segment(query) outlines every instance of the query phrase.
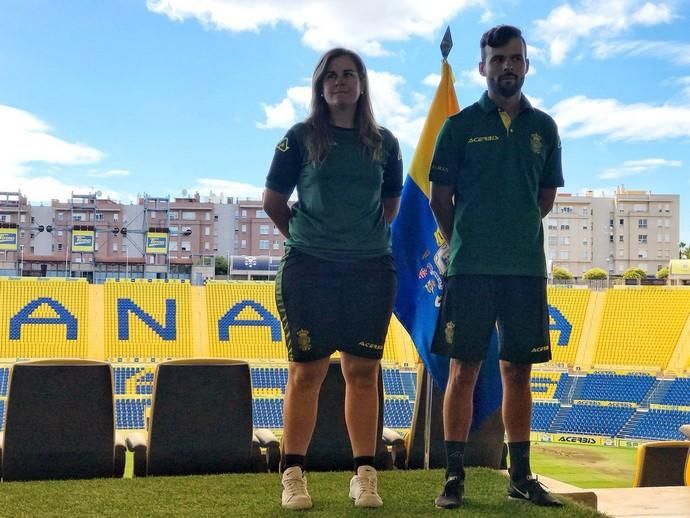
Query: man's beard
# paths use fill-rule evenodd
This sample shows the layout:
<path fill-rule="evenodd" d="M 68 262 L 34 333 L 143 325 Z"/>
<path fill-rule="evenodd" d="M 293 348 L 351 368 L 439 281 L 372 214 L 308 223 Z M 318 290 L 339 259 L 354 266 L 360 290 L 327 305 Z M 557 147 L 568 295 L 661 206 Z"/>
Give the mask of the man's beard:
<path fill-rule="evenodd" d="M 503 81 L 499 78 L 498 80 L 492 81 L 493 90 L 504 98 L 508 98 L 513 96 L 520 91 L 524 83 L 524 76 L 518 79 L 518 77 L 514 75 L 510 76 L 514 78 L 514 82 L 507 83 Z"/>

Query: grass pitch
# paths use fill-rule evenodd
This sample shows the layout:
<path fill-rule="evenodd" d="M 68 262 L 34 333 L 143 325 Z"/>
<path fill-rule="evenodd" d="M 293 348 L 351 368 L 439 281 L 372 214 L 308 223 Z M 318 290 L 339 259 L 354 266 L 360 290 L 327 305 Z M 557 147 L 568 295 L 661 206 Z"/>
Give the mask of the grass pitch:
<path fill-rule="evenodd" d="M 234 475 L 141 478 L 137 479 L 3 483 L 0 492 L 0 516 L 24 517 L 33 516 L 175 517 L 246 516 L 257 517 L 280 516 L 301 516 L 293 511 L 283 511 L 280 507 L 280 480 L 278 474 L 244 474 Z M 506 478 L 498 472 L 481 468 L 467 469 L 466 506 L 455 512 L 435 509 L 433 499 L 441 488 L 443 474 L 441 470 L 392 471 L 379 473 L 379 490 L 385 505 L 380 510 L 355 509 L 348 498 L 350 473 L 308 473 L 309 487 L 315 506 L 307 515 L 317 517 L 382 516 L 448 516 L 450 512 L 464 517 L 511 516 L 521 515 L 533 517 L 598 517 L 602 515 L 590 509 L 568 501 L 563 509 L 539 508 L 525 502 L 507 500 L 506 494 Z"/>
<path fill-rule="evenodd" d="M 531 466 L 533 471 L 569 484 L 582 488 L 623 488 L 632 486 L 636 465 L 637 450 L 630 448 L 618 448 L 599 446 L 561 444 L 548 443 L 533 443 L 531 447 Z"/>

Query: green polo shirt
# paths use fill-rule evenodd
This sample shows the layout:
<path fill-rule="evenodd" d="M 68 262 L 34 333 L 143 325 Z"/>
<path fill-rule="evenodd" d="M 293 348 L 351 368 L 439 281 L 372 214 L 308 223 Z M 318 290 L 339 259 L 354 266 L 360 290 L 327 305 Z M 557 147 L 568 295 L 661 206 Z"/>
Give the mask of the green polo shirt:
<path fill-rule="evenodd" d="M 455 212 L 450 247 L 448 275 L 467 274 L 546 276 L 542 222 L 538 200 L 539 188 L 563 187 L 560 141 L 556 125 L 552 118 L 540 110 L 533 108 L 523 94 L 519 113 L 507 127 L 501 119 L 500 110 L 485 92 L 481 99 L 446 121 L 438 138 L 430 172 L 430 181 L 440 184 L 455 186 Z"/>
<path fill-rule="evenodd" d="M 383 138 L 383 155 L 380 160 L 371 160 L 360 143 L 357 129 L 330 127 L 333 144 L 324 162 L 317 168 L 310 162 L 305 145 L 305 135 L 307 128 L 303 122 L 292 127 L 277 146 L 265 186 L 288 196 L 297 188 L 298 201 L 291 207 L 292 215 L 289 221 L 290 238 L 286 242 L 287 248 L 294 247 L 308 254 L 330 260 L 348 261 L 391 254 L 391 236 L 389 224 L 384 220 L 382 199 L 399 197 L 402 190 L 402 163 L 398 142 L 389 130 L 380 128 Z"/>

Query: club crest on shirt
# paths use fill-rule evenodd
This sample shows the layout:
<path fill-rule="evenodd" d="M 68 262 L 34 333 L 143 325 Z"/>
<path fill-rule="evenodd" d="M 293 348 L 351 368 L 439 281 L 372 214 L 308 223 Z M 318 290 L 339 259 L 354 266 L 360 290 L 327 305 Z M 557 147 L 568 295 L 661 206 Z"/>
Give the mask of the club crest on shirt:
<path fill-rule="evenodd" d="M 543 147 L 542 138 L 538 133 L 534 133 L 530 135 L 530 146 L 533 153 L 537 154 L 541 154 Z"/>
<path fill-rule="evenodd" d="M 288 139 L 289 138 L 285 137 L 277 144 L 276 149 L 282 152 L 286 152 L 290 149 L 288 145 Z"/>
<path fill-rule="evenodd" d="M 446 323 L 444 334 L 445 332 L 445 339 L 447 343 L 447 344 L 452 345 L 454 340 L 454 334 L 455 326 L 454 322 L 450 321 Z"/>
<path fill-rule="evenodd" d="M 300 329 L 296 332 L 297 336 L 297 342 L 300 349 L 305 352 L 311 350 L 311 338 L 309 335 L 309 331 L 304 329 Z"/>

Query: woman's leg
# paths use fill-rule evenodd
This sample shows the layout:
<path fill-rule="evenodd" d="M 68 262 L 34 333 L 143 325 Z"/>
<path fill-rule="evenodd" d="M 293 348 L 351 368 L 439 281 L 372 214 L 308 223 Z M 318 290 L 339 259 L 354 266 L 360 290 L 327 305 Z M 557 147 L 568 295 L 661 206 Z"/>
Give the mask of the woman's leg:
<path fill-rule="evenodd" d="M 341 351 L 341 362 L 343 375 L 346 383 L 345 406 L 345 417 L 354 457 L 369 456 L 375 456 L 379 396 L 378 391 L 378 377 L 380 361 L 376 359 L 362 358 Z"/>
<path fill-rule="evenodd" d="M 283 440 L 283 450 L 288 455 L 306 455 L 307 450 L 314 430 L 317 413 L 319 393 L 327 372 L 329 364 L 329 357 L 310 362 L 290 362 L 283 410 L 284 421 Z"/>

